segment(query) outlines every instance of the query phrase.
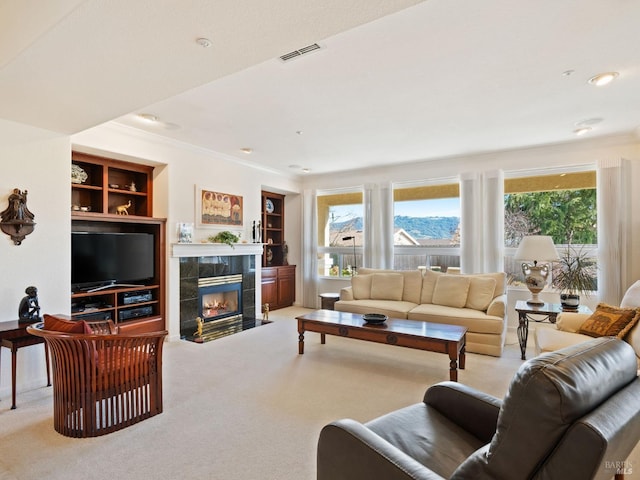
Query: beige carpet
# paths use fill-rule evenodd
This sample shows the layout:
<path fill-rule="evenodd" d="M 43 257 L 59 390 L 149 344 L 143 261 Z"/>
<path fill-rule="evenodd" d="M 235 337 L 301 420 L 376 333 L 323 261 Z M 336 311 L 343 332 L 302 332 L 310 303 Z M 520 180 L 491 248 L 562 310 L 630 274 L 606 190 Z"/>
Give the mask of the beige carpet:
<path fill-rule="evenodd" d="M 183 341 L 166 343 L 164 354 L 164 413 L 121 431 L 94 439 L 69 439 L 54 432 L 52 424 L 52 389 L 44 387 L 18 394 L 18 410 L 10 411 L 10 400 L 3 398 L 0 404 L 0 479 L 148 479 L 299 480 L 315 479 L 315 452 L 318 434 L 323 425 L 335 419 L 346 417 L 366 421 L 397 408 L 420 401 L 427 385 L 448 379 L 448 358 L 444 355 L 327 336 L 327 345 L 320 345 L 318 334 L 306 333 L 305 355 L 298 355 L 295 316 L 307 310 L 292 307 L 270 313 L 274 323 L 201 345 Z M 459 373 L 459 381 L 502 397 L 512 375 L 521 363 L 515 339 L 511 339 L 503 358 L 467 354 L 467 369 Z"/>

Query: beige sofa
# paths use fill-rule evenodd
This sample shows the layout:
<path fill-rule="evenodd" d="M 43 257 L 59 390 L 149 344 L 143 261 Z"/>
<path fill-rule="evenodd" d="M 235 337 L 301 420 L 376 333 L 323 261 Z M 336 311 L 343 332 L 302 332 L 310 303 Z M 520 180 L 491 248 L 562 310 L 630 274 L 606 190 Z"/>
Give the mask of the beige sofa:
<path fill-rule="evenodd" d="M 584 334 L 578 333 L 582 325 L 591 315 L 582 313 L 563 312 L 558 315 L 556 324 L 546 324 L 540 323 L 535 325 L 535 329 L 533 335 L 537 354 L 554 351 L 572 345 L 584 342 L 592 339 L 592 337 Z M 626 292 L 620 304 L 620 308 L 640 308 L 640 280 L 634 283 Z M 638 364 L 640 367 L 640 321 L 625 335 L 624 339 L 633 347 L 638 358 Z"/>
<path fill-rule="evenodd" d="M 369 313 L 382 313 L 390 317 L 466 326 L 468 330 L 466 340 L 466 351 L 497 356 L 502 354 L 506 332 L 506 276 L 503 272 L 471 275 L 446 274 L 427 270 L 424 273 L 418 270 L 403 271 L 360 268 L 357 276 L 352 277 L 352 285 L 340 290 L 340 299 L 334 305 L 335 310 L 362 314 Z"/>

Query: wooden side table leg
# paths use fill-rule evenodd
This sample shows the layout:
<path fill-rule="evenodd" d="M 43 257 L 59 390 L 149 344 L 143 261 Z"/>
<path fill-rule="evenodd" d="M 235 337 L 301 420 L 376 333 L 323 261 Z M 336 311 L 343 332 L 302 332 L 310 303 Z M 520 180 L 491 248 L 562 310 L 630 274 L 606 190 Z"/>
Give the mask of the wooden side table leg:
<path fill-rule="evenodd" d="M 321 336 L 321 344 L 325 344 L 326 342 L 326 334 L 322 333 L 320 334 Z"/>
<path fill-rule="evenodd" d="M 521 351 L 521 360 L 526 360 L 526 349 L 528 337 L 528 315 L 524 312 L 518 312 L 519 322 L 517 329 L 517 333 L 520 347 Z"/>
<path fill-rule="evenodd" d="M 17 348 L 14 344 L 11 349 L 12 363 L 12 404 L 11 409 L 16 409 L 16 374 L 17 352 Z"/>

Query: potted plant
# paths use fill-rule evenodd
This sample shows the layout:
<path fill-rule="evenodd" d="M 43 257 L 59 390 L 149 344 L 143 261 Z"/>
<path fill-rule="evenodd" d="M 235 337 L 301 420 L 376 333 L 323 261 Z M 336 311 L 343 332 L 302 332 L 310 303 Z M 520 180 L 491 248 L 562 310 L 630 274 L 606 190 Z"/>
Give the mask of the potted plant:
<path fill-rule="evenodd" d="M 235 249 L 234 244 L 239 242 L 240 237 L 234 234 L 229 231 L 222 231 L 217 234 L 213 236 L 208 237 L 208 240 L 213 243 L 223 243 L 228 245 Z"/>
<path fill-rule="evenodd" d="M 597 268 L 594 258 L 589 255 L 583 248 L 576 249 L 569 245 L 564 252 L 560 255 L 560 259 L 554 265 L 552 271 L 552 285 L 560 291 L 561 302 L 563 309 L 574 310 L 578 308 L 580 301 L 580 295 L 588 297 L 595 287 L 596 275 Z"/>

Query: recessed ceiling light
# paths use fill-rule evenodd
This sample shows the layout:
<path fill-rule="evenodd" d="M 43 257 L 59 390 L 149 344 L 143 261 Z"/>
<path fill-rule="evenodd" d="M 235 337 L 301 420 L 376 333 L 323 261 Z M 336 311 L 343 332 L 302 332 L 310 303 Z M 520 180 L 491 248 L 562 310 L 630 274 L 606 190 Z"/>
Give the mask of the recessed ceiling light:
<path fill-rule="evenodd" d="M 196 40 L 196 43 L 204 48 L 208 48 L 212 46 L 212 41 L 207 38 L 201 37 Z"/>
<path fill-rule="evenodd" d="M 303 131 L 301 130 L 299 130 L 297 131 L 296 132 L 297 135 L 302 135 L 303 133 Z"/>
<path fill-rule="evenodd" d="M 569 77 L 567 76 L 571 76 L 574 72 L 575 74 L 575 70 L 571 69 L 567 70 L 566 69 L 563 73 L 562 71 L 562 76 Z"/>
<path fill-rule="evenodd" d="M 594 85 L 599 86 L 603 86 L 608 84 L 616 78 L 620 74 L 617 72 L 606 72 L 597 75 L 591 78 L 590 78 L 588 82 Z"/>
<path fill-rule="evenodd" d="M 154 123 L 158 121 L 158 117 L 156 115 L 145 113 L 141 113 L 137 115 L 138 118 L 146 122 L 150 123 Z"/>
<path fill-rule="evenodd" d="M 241 152 L 245 153 L 245 154 L 249 155 L 253 152 L 252 148 L 244 147 L 246 148 L 241 148 Z"/>
<path fill-rule="evenodd" d="M 578 136 L 579 136 L 583 135 L 591 131 L 593 129 L 590 127 L 582 127 L 577 129 L 572 132 Z"/>
<path fill-rule="evenodd" d="M 302 172 L 306 174 L 306 173 L 310 173 L 311 171 L 311 169 L 309 168 L 302 168 Z"/>

